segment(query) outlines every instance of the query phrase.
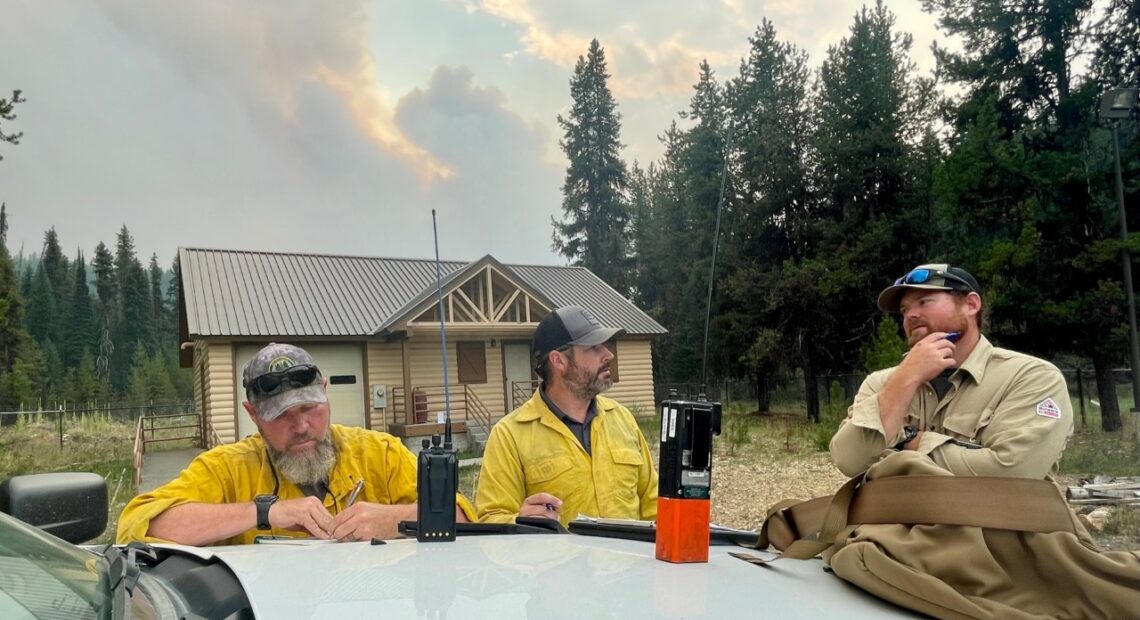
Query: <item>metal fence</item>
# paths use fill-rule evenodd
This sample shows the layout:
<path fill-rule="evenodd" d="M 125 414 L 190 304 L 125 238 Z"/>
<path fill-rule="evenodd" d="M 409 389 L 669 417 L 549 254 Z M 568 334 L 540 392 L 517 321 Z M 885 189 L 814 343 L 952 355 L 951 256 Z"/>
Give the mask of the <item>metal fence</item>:
<path fill-rule="evenodd" d="M 659 402 L 674 393 L 677 397 L 694 399 L 702 395 L 712 401 L 744 403 L 747 409 L 749 403 L 759 403 L 757 382 L 736 379 L 722 380 L 705 385 L 694 383 L 657 383 L 655 387 L 655 399 Z M 1077 428 L 1082 429 L 1091 424 L 1099 427 L 1100 401 L 1093 370 L 1086 368 L 1062 368 L 1077 419 Z M 802 373 L 784 373 L 767 377 L 768 402 L 770 411 L 786 413 L 806 413 L 806 388 Z M 822 409 L 847 408 L 867 374 L 863 373 L 821 375 L 817 377 L 815 388 Z M 1128 412 L 1133 405 L 1130 368 L 1113 369 L 1116 398 L 1121 412 Z"/>
<path fill-rule="evenodd" d="M 132 403 L 90 403 L 77 405 L 73 403 L 61 403 L 34 410 L 0 411 L 0 428 L 35 422 L 51 424 L 56 428 L 60 447 L 64 447 L 67 442 L 68 430 L 78 428 L 87 420 L 95 417 L 135 427 L 140 417 L 162 417 L 193 412 L 193 403 L 189 401 L 166 401 L 162 402 Z"/>

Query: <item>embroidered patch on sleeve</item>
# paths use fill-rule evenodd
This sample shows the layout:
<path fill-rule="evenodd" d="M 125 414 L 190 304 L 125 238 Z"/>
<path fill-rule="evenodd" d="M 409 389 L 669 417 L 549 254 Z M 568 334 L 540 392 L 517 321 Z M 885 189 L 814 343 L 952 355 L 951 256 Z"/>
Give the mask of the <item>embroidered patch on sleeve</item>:
<path fill-rule="evenodd" d="M 1059 419 L 1061 416 L 1061 411 L 1058 405 L 1050 398 L 1047 398 L 1036 405 L 1036 413 L 1040 416 L 1055 419 Z"/>

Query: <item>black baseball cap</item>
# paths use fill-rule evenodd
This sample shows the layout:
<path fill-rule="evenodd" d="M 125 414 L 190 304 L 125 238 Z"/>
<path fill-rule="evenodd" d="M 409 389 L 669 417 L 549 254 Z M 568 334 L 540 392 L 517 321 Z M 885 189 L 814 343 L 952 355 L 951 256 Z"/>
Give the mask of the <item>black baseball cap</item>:
<path fill-rule="evenodd" d="M 980 293 L 980 288 L 976 279 L 964 269 L 946 264 L 925 264 L 914 268 L 898 279 L 893 284 L 882 291 L 878 297 L 877 304 L 883 312 L 898 312 L 901 298 L 907 289 L 918 289 L 952 291 L 956 290 L 961 291 Z"/>
<path fill-rule="evenodd" d="M 606 342 L 625 333 L 624 329 L 606 327 L 589 311 L 579 306 L 572 305 L 556 309 L 541 320 L 535 332 L 532 342 L 532 348 L 536 360 L 543 360 L 550 351 L 559 349 L 569 345 L 592 346 Z"/>

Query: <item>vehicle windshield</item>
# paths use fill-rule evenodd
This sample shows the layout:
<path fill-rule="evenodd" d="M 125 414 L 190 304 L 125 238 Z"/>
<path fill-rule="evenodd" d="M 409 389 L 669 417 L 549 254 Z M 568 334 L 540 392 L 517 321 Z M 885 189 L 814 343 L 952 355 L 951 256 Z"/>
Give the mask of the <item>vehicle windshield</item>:
<path fill-rule="evenodd" d="M 102 576 L 106 571 L 104 560 L 96 555 L 69 544 L 0 512 L 0 618 L 19 620 L 27 618 L 42 619 L 86 619 L 106 618 L 110 616 L 111 602 L 107 585 Z"/>

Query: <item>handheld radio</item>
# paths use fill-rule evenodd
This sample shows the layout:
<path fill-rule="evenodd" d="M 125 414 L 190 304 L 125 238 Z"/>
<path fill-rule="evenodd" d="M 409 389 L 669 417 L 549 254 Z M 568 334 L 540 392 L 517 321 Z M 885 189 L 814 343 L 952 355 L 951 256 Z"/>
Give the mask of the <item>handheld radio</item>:
<path fill-rule="evenodd" d="M 424 439 L 417 463 L 417 517 L 418 523 L 416 537 L 419 542 L 435 542 L 454 541 L 456 537 L 456 494 L 458 490 L 458 461 L 452 442 L 447 354 L 438 242 L 435 220 L 435 209 L 432 216 L 436 263 L 437 296 L 439 307 L 442 366 L 444 381 L 445 409 L 446 417 L 442 448 L 438 434 L 432 436 L 431 440 Z"/>
<path fill-rule="evenodd" d="M 669 400 L 661 402 L 661 431 L 657 527 L 656 534 L 656 559 L 676 563 L 707 562 L 709 545 L 711 471 L 712 467 L 712 436 L 720 434 L 722 406 L 720 402 L 708 402 L 702 395 L 695 401 L 679 400 L 672 393 Z"/>
<path fill-rule="evenodd" d="M 456 494 L 458 490 L 458 460 L 455 452 L 452 448 L 450 434 L 450 421 L 448 421 L 445 432 L 445 442 L 441 448 L 439 435 L 433 435 L 431 440 L 424 439 L 418 459 L 417 480 L 417 517 L 418 523 L 416 537 L 419 542 L 454 541 L 456 537 Z"/>

